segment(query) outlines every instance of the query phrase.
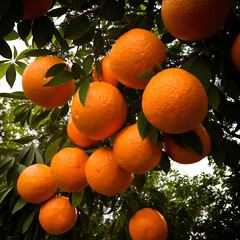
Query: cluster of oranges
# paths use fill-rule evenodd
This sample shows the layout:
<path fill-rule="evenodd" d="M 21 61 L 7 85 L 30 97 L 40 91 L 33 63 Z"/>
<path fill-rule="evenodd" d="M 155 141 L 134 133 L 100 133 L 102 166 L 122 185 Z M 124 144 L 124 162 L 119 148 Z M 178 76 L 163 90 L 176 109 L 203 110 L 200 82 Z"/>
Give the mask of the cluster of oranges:
<path fill-rule="evenodd" d="M 125 33 L 116 41 L 111 50 L 110 54 L 101 59 L 101 72 L 99 76 L 95 66 L 92 75 L 94 81 L 90 83 L 86 102 L 84 107 L 79 98 L 79 90 L 75 94 L 72 101 L 71 112 L 67 127 L 67 133 L 70 139 L 76 146 L 72 148 L 68 147 L 61 150 L 54 156 L 49 167 L 42 164 L 36 164 L 28 167 L 20 174 L 17 185 L 18 191 L 22 198 L 33 203 L 43 203 L 39 213 L 39 222 L 48 233 L 55 234 L 61 234 L 71 229 L 77 219 L 77 212 L 71 205 L 67 197 L 53 197 L 57 187 L 66 192 L 77 192 L 89 185 L 97 192 L 104 195 L 111 196 L 124 192 L 131 184 L 134 174 L 143 174 L 153 169 L 161 159 L 163 146 L 171 159 L 177 162 L 187 164 L 199 161 L 209 154 L 211 145 L 210 137 L 202 124 L 208 110 L 208 101 L 204 87 L 196 77 L 183 69 L 173 68 L 163 70 L 150 79 L 144 79 L 138 78 L 147 70 L 156 71 L 156 65 L 162 65 L 166 59 L 166 50 L 161 40 L 154 34 L 146 30 L 136 28 Z M 209 37 L 216 33 L 224 24 L 230 11 L 229 0 L 209 1 L 187 1 L 163 0 L 162 7 L 162 16 L 165 26 L 173 36 L 186 41 L 198 41 Z M 63 63 L 58 57 L 40 57 L 31 63 L 24 71 L 22 81 L 24 93 L 35 104 L 42 107 L 52 109 L 63 105 L 69 101 L 74 93 L 74 80 L 60 85 L 48 87 L 43 87 L 51 78 L 45 78 L 46 73 L 54 64 Z M 150 124 L 162 132 L 165 141 L 153 144 L 150 134 L 143 141 L 139 133 L 137 123 L 125 126 L 128 111 L 125 99 L 116 86 L 118 82 L 128 87 L 136 89 L 144 89 L 141 102 L 144 115 Z M 132 239 L 167 239 L 167 225 L 163 216 L 155 210 L 147 208 L 139 211 L 132 217 L 129 223 L 129 231 Z M 201 156 L 178 145 L 173 139 L 171 134 L 182 134 L 190 131 L 195 132 L 201 140 L 203 147 L 203 152 Z M 97 146 L 100 141 L 115 135 L 113 146 L 100 147 L 89 156 L 81 148 Z M 239 35 L 232 49 L 232 56 L 234 65 L 239 71 L 239 54 L 236 54 L 240 42 Z M 176 27 L 176 23 L 182 24 L 182 28 Z M 198 2 L 198 8 L 194 2 Z M 149 238 L 145 237 L 149 234 Z"/>

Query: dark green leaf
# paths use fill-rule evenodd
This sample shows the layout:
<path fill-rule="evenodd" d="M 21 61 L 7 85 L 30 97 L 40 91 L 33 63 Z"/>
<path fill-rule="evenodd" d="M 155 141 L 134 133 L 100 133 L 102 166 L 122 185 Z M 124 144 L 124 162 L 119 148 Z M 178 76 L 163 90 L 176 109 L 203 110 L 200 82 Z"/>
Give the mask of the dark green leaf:
<path fill-rule="evenodd" d="M 8 69 L 6 73 L 6 80 L 11 88 L 13 87 L 16 77 L 16 72 L 14 64 L 11 64 Z"/>
<path fill-rule="evenodd" d="M 73 207 L 74 208 L 80 205 L 81 202 L 83 198 L 84 194 L 84 190 L 79 191 L 81 192 L 73 192 L 72 194 L 71 203 Z"/>
<path fill-rule="evenodd" d="M 223 164 L 225 160 L 226 155 L 225 150 L 223 146 L 217 147 L 216 146 L 212 144 L 211 148 L 211 152 L 210 153 L 212 156 L 214 161 L 219 168 L 222 168 L 223 166 Z"/>
<path fill-rule="evenodd" d="M 0 175 L 8 170 L 12 167 L 14 163 L 14 159 L 12 157 L 8 156 L 7 157 L 0 161 Z"/>
<path fill-rule="evenodd" d="M 26 201 L 21 198 L 19 198 L 17 202 L 15 204 L 13 208 L 12 213 L 13 214 L 22 209 L 27 203 Z"/>
<path fill-rule="evenodd" d="M 58 73 L 62 71 L 66 68 L 67 65 L 64 63 L 59 63 L 54 65 L 47 71 L 47 72 L 45 76 L 46 78 L 54 76 Z"/>
<path fill-rule="evenodd" d="M 77 63 L 73 63 L 72 68 L 72 73 L 74 77 L 74 79 L 78 79 L 82 76 L 85 76 L 86 75 L 84 71 Z"/>
<path fill-rule="evenodd" d="M 211 83 L 207 91 L 208 101 L 209 104 L 213 109 L 218 110 L 218 107 L 220 103 L 220 99 L 217 88 L 212 84 Z"/>
<path fill-rule="evenodd" d="M 137 124 L 139 133 L 143 141 L 148 135 L 150 125 L 145 116 L 143 112 L 144 111 L 141 111 L 138 117 L 138 119 Z"/>
<path fill-rule="evenodd" d="M 0 35 L 0 39 L 5 37 L 6 36 L 12 31 L 14 26 L 14 22 L 10 20 L 7 16 L 3 16 L 0 20 L 0 30 L 1 28 Z"/>
<path fill-rule="evenodd" d="M 67 41 L 63 38 L 61 34 L 58 30 L 59 29 L 54 28 L 53 31 L 54 34 L 57 40 L 60 44 L 61 48 L 62 46 L 63 51 L 67 51 L 68 49 L 68 45 Z"/>
<path fill-rule="evenodd" d="M 9 7 L 10 7 L 13 0 L 1 0 L 0 3 L 0 16 L 1 16 L 5 13 L 6 13 Z"/>
<path fill-rule="evenodd" d="M 167 175 L 170 169 L 170 161 L 168 156 L 165 151 L 162 151 L 162 156 L 160 161 L 159 164 L 162 170 L 163 170 Z"/>
<path fill-rule="evenodd" d="M 12 57 L 12 53 L 10 48 L 6 41 L 2 39 L 0 39 L 0 56 L 1 54 L 4 58 L 11 59 Z"/>
<path fill-rule="evenodd" d="M 176 144 L 191 152 L 192 152 L 200 156 L 203 156 L 203 144 L 201 140 L 197 134 L 193 131 L 191 131 L 181 134 L 170 134 L 171 137 Z"/>
<path fill-rule="evenodd" d="M 35 148 L 34 151 L 36 162 L 38 164 L 44 164 L 44 161 L 42 156 L 38 149 Z"/>
<path fill-rule="evenodd" d="M 51 110 L 49 109 L 45 109 L 42 113 L 38 114 L 35 118 L 35 115 L 32 120 L 31 124 L 35 129 L 39 124 L 42 120 L 43 120 L 50 114 Z"/>
<path fill-rule="evenodd" d="M 151 139 L 153 143 L 154 146 L 156 146 L 158 139 L 158 129 L 151 125 L 150 128 L 150 133 Z"/>
<path fill-rule="evenodd" d="M 4 37 L 5 42 L 6 41 L 10 41 L 17 40 L 19 37 L 18 33 L 14 30 L 12 30 L 8 35 Z"/>
<path fill-rule="evenodd" d="M 48 12 L 46 15 L 50 17 L 59 17 L 65 14 L 66 12 L 67 14 L 68 8 L 69 7 L 58 7 L 60 8 L 56 8 Z"/>
<path fill-rule="evenodd" d="M 14 139 L 10 140 L 12 141 L 19 144 L 25 144 L 31 142 L 35 139 L 35 136 L 25 136 L 27 137 L 23 137 L 18 139 Z"/>
<path fill-rule="evenodd" d="M 0 93 L 0 97 L 3 97 L 15 99 L 27 100 L 29 99 L 25 96 L 24 92 L 20 92 L 16 91 L 18 92 L 6 93 Z"/>
<path fill-rule="evenodd" d="M 24 165 L 28 167 L 29 166 L 33 163 L 35 155 L 34 152 L 34 147 L 31 147 L 27 154 L 26 159 L 24 163 Z"/>
<path fill-rule="evenodd" d="M 54 29 L 52 21 L 47 17 L 45 16 L 43 16 L 39 18 L 35 20 L 34 20 L 32 28 L 33 39 L 37 46 L 39 48 L 43 47 L 46 44 L 52 39 L 53 35 L 53 29 Z"/>
<path fill-rule="evenodd" d="M 21 162 L 22 162 L 22 161 L 25 157 L 31 148 L 31 146 L 27 146 L 21 150 L 18 155 L 18 161 Z"/>
<path fill-rule="evenodd" d="M 86 79 L 81 85 L 79 91 L 79 97 L 80 101 L 84 108 L 87 99 L 89 88 L 89 84 L 90 84 L 88 79 Z"/>
<path fill-rule="evenodd" d="M 31 213 L 25 220 L 22 227 L 22 233 L 24 233 L 28 230 L 32 223 L 35 215 L 38 209 L 36 207 Z"/>
<path fill-rule="evenodd" d="M 8 149 L 4 148 L 0 148 L 0 155 L 7 155 L 15 152 L 17 150 L 15 149 L 9 149 L 11 148 Z"/>
<path fill-rule="evenodd" d="M 22 75 L 24 71 L 27 66 L 25 63 L 18 61 L 16 61 L 16 63 L 15 68 L 17 72 L 21 75 Z"/>
<path fill-rule="evenodd" d="M 10 7 L 9 8 L 6 14 L 11 20 L 17 22 L 22 19 L 24 13 L 24 9 L 23 2 L 18 0 L 13 0 Z"/>
<path fill-rule="evenodd" d="M 135 174 L 134 179 L 132 184 L 135 186 L 136 186 L 137 190 L 140 192 L 142 191 L 143 187 L 144 186 L 146 182 L 146 178 L 145 174 Z"/>
<path fill-rule="evenodd" d="M 137 80 L 150 80 L 155 74 L 155 72 L 149 69 L 150 70 L 147 70 L 138 77 Z"/>
<path fill-rule="evenodd" d="M 50 86 L 54 86 L 63 84 L 68 82 L 72 80 L 73 80 L 73 74 L 71 72 L 67 71 L 62 71 L 58 73 L 53 77 L 53 78 L 44 85 L 45 87 Z"/>
<path fill-rule="evenodd" d="M 86 57 L 83 61 L 83 69 L 86 74 L 87 76 L 92 69 L 93 63 L 93 56 L 90 55 Z"/>
<path fill-rule="evenodd" d="M 10 192 L 12 189 L 12 187 L 8 188 L 6 188 L 1 191 L 0 192 L 0 205 L 2 203 L 5 198 Z"/>
<path fill-rule="evenodd" d="M 156 68 L 156 72 L 160 72 L 164 70 L 163 69 L 162 67 L 159 63 L 155 63 Z"/>
<path fill-rule="evenodd" d="M 69 25 L 67 27 L 65 31 L 64 37 L 73 40 L 75 40 L 81 37 L 86 33 L 89 31 L 93 24 L 89 20 L 85 15 L 82 15 L 77 18 L 71 21 Z"/>
<path fill-rule="evenodd" d="M 19 35 L 22 40 L 26 39 L 29 34 L 31 30 L 31 21 L 29 20 L 23 20 L 19 22 L 18 21 L 17 27 L 18 33 Z"/>
<path fill-rule="evenodd" d="M 86 0 L 73 0 L 73 8 L 76 10 L 78 10 L 84 5 L 85 1 Z"/>
<path fill-rule="evenodd" d="M 79 46 L 86 44 L 92 41 L 95 31 L 95 27 L 91 27 L 89 31 L 88 31 L 82 36 L 73 41 L 74 45 Z"/>
<path fill-rule="evenodd" d="M 144 17 L 141 21 L 137 27 L 140 28 L 148 30 L 151 30 L 152 28 L 153 27 L 155 14 L 153 13 L 151 14 L 150 14 Z"/>
<path fill-rule="evenodd" d="M 113 1 L 108 1 L 107 4 L 106 4 L 102 7 L 100 11 L 100 15 L 107 20 L 113 21 L 121 19 L 124 15 L 125 7 L 125 1 L 123 0 L 111 0 Z"/>
<path fill-rule="evenodd" d="M 2 79 L 6 74 L 7 69 L 8 69 L 11 64 L 10 62 L 6 62 L 8 63 L 4 63 L 0 64 L 0 79 Z"/>
<path fill-rule="evenodd" d="M 97 32 L 94 38 L 94 47 L 95 47 L 97 51 L 101 51 L 103 49 L 104 45 L 104 39 L 101 33 L 102 32 Z"/>
<path fill-rule="evenodd" d="M 98 77 L 99 78 L 100 78 L 101 70 L 101 66 L 100 61 L 96 61 L 96 64 L 95 65 Z"/>
<path fill-rule="evenodd" d="M 52 52 L 51 50 L 43 49 L 35 49 L 37 50 L 33 50 L 27 51 L 23 54 L 27 57 L 34 57 L 45 56 L 52 55 L 56 55 L 56 52 Z"/>

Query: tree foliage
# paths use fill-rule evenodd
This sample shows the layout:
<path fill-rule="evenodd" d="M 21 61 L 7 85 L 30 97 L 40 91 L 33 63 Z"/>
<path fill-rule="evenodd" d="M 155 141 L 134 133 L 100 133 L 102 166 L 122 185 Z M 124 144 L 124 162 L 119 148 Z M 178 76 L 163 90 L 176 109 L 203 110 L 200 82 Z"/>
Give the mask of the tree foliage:
<path fill-rule="evenodd" d="M 212 145 L 209 158 L 211 163 L 219 167 L 212 176 L 204 174 L 193 178 L 180 175 L 170 167 L 171 161 L 164 151 L 159 165 L 151 172 L 135 176 L 134 181 L 130 188 L 122 194 L 112 197 L 106 197 L 95 192 L 89 187 L 79 193 L 68 194 L 59 190 L 57 194 L 68 195 L 73 205 L 78 207 L 79 215 L 77 223 L 72 230 L 61 236 L 48 236 L 38 223 L 39 205 L 30 204 L 21 199 L 16 190 L 17 178 L 24 168 L 34 163 L 49 163 L 56 152 L 67 146 L 74 146 L 68 138 L 66 131 L 66 126 L 69 115 L 69 103 L 59 108 L 51 110 L 41 108 L 31 103 L 22 92 L 1 93 L 0 148 L 0 239 L 129 239 L 128 224 L 130 217 L 141 207 L 151 207 L 160 211 L 166 219 L 169 230 L 168 239 L 222 239 L 235 240 L 240 238 L 237 232 L 239 225 L 239 165 L 240 147 L 238 143 L 240 126 L 240 97 L 240 75 L 234 67 L 231 60 L 231 45 L 239 32 L 240 4 L 239 0 L 232 0 L 232 9 L 226 25 L 216 34 L 210 38 L 199 42 L 187 42 L 176 39 L 165 28 L 161 19 L 161 0 L 55 0 L 46 15 L 34 20 L 22 20 L 21 1 L 16 0 L 0 1 L 0 53 L 2 57 L 0 63 L 0 78 L 5 78 L 11 88 L 14 84 L 17 72 L 20 76 L 33 57 L 52 55 L 60 57 L 70 65 L 71 72 L 66 72 L 62 66 L 56 66 L 48 72 L 48 76 L 55 76 L 50 84 L 55 85 L 57 80 L 75 79 L 76 90 L 81 86 L 81 101 L 85 102 L 93 66 L 99 66 L 99 60 L 109 52 L 115 40 L 125 32 L 133 28 L 143 28 L 151 31 L 161 38 L 167 50 L 167 61 L 161 66 L 157 66 L 157 71 L 172 67 L 180 67 L 197 76 L 205 88 L 208 96 L 209 110 L 203 124 L 210 134 Z M 142 90 L 134 90 L 118 84 L 119 89 L 125 97 L 128 107 L 128 116 L 126 124 L 135 124 L 137 114 L 140 134 L 144 139 L 150 130 L 153 141 L 162 138 L 161 133 L 149 125 L 141 109 Z M 26 47 L 22 53 L 10 43 L 14 40 L 21 41 Z M 111 145 L 114 137 L 102 141 L 99 146 Z M 156 72 L 148 72 L 143 73 L 149 78 Z M 89 154 L 93 153 L 93 148 L 83 149 Z"/>

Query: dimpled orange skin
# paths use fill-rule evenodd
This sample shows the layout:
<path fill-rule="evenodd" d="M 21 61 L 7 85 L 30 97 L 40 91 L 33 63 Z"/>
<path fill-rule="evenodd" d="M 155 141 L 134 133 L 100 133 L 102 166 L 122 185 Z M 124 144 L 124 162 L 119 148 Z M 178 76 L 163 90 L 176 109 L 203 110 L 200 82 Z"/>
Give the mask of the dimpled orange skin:
<path fill-rule="evenodd" d="M 85 174 L 85 166 L 88 159 L 88 155 L 82 150 L 77 148 L 72 148 L 68 147 L 59 151 L 53 158 L 51 162 L 50 168 L 53 180 L 57 185 L 58 187 L 64 191 L 69 192 L 77 192 L 81 190 L 87 186 L 88 185 Z"/>
<path fill-rule="evenodd" d="M 199 125 L 204 119 L 207 113 L 208 107 L 208 102 L 207 95 L 203 86 L 199 80 L 193 75 L 182 69 L 174 68 L 170 68 L 162 71 L 153 77 L 145 89 L 142 98 L 142 109 L 148 121 L 162 132 L 176 134 L 184 133 L 193 129 Z"/>
<path fill-rule="evenodd" d="M 79 99 L 79 95 L 78 90 L 73 99 L 71 109 L 71 116 L 73 121 L 75 125 L 83 134 L 92 139 L 97 140 L 102 140 L 111 136 L 117 132 L 122 126 L 125 122 L 127 115 L 127 107 L 125 99 L 117 88 L 108 83 L 102 82 L 91 82 L 89 88 L 89 90 L 86 102 L 84 108 Z"/>
<path fill-rule="evenodd" d="M 131 88 L 138 89 L 144 89 L 146 86 L 149 80 L 137 80 L 138 77 L 147 70 L 155 70 L 155 64 L 158 63 L 162 65 L 166 58 L 166 51 L 164 46 L 161 40 L 154 34 L 149 31 L 142 29 L 137 28 L 129 31 L 119 37 L 113 46 L 110 53 L 110 66 L 115 77 L 124 85 Z"/>
<path fill-rule="evenodd" d="M 39 221 L 44 230 L 50 234 L 59 235 L 67 232 L 73 227 L 77 220 L 77 209 L 74 209 L 70 203 L 68 198 L 63 196 L 59 197 L 54 197 L 49 200 L 42 205 L 40 209 L 39 216 Z"/>
<path fill-rule="evenodd" d="M 35 104 L 39 106 L 44 108 L 51 109 L 56 108 L 62 106 L 68 102 L 72 96 L 74 92 L 75 87 L 74 80 L 72 80 L 64 84 L 53 86 L 48 87 L 48 86 L 44 87 L 45 84 L 52 79 L 52 77 L 44 78 L 47 72 L 53 65 L 61 63 L 65 63 L 61 58 L 46 56 L 48 57 L 42 57 L 35 60 L 27 66 L 23 73 L 22 80 L 22 84 L 23 90 L 25 94 L 29 99 L 31 101 Z"/>
<path fill-rule="evenodd" d="M 211 140 L 209 135 L 205 128 L 204 128 L 202 124 L 199 125 L 199 126 L 192 130 L 199 136 L 203 144 L 203 155 L 202 157 L 194 153 L 187 150 L 180 146 L 175 143 L 169 134 L 163 134 L 165 142 L 164 143 L 165 149 L 169 157 L 173 160 L 179 163 L 184 164 L 190 164 L 198 162 L 209 154 L 211 147 Z"/>
<path fill-rule="evenodd" d="M 232 60 L 234 65 L 238 72 L 240 72 L 240 35 L 239 33 L 235 40 L 232 46 L 231 51 Z"/>
<path fill-rule="evenodd" d="M 165 240 L 167 237 L 168 227 L 167 229 L 167 224 L 164 217 L 156 210 L 149 208 L 143 208 L 135 213 L 130 220 L 129 225 L 129 230 L 132 240 Z"/>
<path fill-rule="evenodd" d="M 40 0 L 42 1 L 36 0 L 22 0 L 24 7 L 24 14 L 22 19 L 25 20 L 32 20 L 40 17 L 46 14 L 48 10 L 51 6 L 52 2 L 52 0 Z"/>
<path fill-rule="evenodd" d="M 89 185 L 97 192 L 101 194 L 109 196 L 113 196 L 119 193 L 123 192 L 130 186 L 134 176 L 130 173 L 122 169 L 117 163 L 113 155 L 112 147 L 102 147 L 93 152 L 86 164 L 85 171 L 87 180 Z"/>
<path fill-rule="evenodd" d="M 162 152 L 162 144 L 158 141 L 154 147 L 151 138 L 149 134 L 143 141 L 140 135 L 138 129 L 137 124 L 133 124 L 135 125 L 128 126 L 121 130 L 117 135 L 114 141 L 113 146 L 113 150 L 114 156 L 116 160 L 120 167 L 127 171 L 131 173 L 140 174 L 146 173 L 148 171 L 152 170 L 159 162 L 161 158 Z"/>
<path fill-rule="evenodd" d="M 100 76 L 98 76 L 96 68 L 96 66 L 95 66 L 93 71 L 92 76 L 95 82 L 96 81 L 101 81 L 106 82 L 115 86 L 117 85 L 118 81 L 112 72 L 111 67 L 110 69 L 109 55 L 105 55 L 100 61 L 101 70 L 100 72 Z"/>
<path fill-rule="evenodd" d="M 29 202 L 32 203 L 37 203 L 37 204 L 45 201 L 54 195 L 57 189 L 57 187 L 52 178 L 51 174 L 50 169 L 47 165 L 41 164 L 34 164 L 24 169 L 21 173 L 17 181 L 17 189 L 19 194 L 24 200 Z"/>
<path fill-rule="evenodd" d="M 100 143 L 99 142 L 98 140 L 93 140 L 87 137 L 79 131 L 77 127 L 74 124 L 72 120 L 72 118 L 70 118 L 68 122 L 67 129 L 67 133 L 70 140 L 76 145 L 80 147 L 85 148 L 96 146 Z"/>
<path fill-rule="evenodd" d="M 220 30 L 221 27 L 226 23 L 228 16 L 230 12 L 230 0 L 163 0 L 162 3 L 161 13 L 163 22 L 168 31 L 175 37 L 187 41 L 197 41 L 205 39 L 210 37 Z"/>

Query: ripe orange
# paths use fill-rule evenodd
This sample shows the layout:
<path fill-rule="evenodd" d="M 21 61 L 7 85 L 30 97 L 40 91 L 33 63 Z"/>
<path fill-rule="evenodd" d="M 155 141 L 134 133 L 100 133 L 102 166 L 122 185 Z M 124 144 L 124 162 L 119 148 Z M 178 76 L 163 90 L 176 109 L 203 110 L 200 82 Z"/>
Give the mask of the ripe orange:
<path fill-rule="evenodd" d="M 91 82 L 89 88 L 89 90 L 86 102 L 84 108 L 79 99 L 79 95 L 78 90 L 75 95 L 72 102 L 71 111 L 71 116 L 73 121 L 76 126 L 83 134 L 92 139 L 101 140 L 109 137 L 116 133 L 120 129 L 124 123 L 126 119 L 127 113 L 127 107 L 126 102 L 124 98 L 118 89 L 110 84 L 103 82 Z"/>
<path fill-rule="evenodd" d="M 137 80 L 138 77 L 147 70 L 155 70 L 155 64 L 158 63 L 161 65 L 166 59 L 166 51 L 164 46 L 161 40 L 154 34 L 149 31 L 142 29 L 135 28 L 129 31 L 119 37 L 115 43 L 112 48 L 109 56 L 110 66 L 114 75 L 118 80 L 120 82 L 128 87 L 138 89 L 144 89 L 146 86 L 149 80 Z"/>
<path fill-rule="evenodd" d="M 57 187 L 52 178 L 51 174 L 50 169 L 47 165 L 41 164 L 34 164 L 24 169 L 21 173 L 17 181 L 17 189 L 20 196 L 26 201 L 33 203 L 40 203 L 47 200 L 48 199 L 53 196 L 56 191 Z"/>
<path fill-rule="evenodd" d="M 234 65 L 238 72 L 240 72 L 240 35 L 239 33 L 235 40 L 232 46 L 231 51 L 232 60 Z"/>
<path fill-rule="evenodd" d="M 53 77 L 45 78 L 47 71 L 55 64 L 63 63 L 65 62 L 56 57 L 46 56 L 48 57 L 42 57 L 35 60 L 27 66 L 23 74 L 22 79 L 22 84 L 23 90 L 26 96 L 35 104 L 41 107 L 51 109 L 59 107 L 67 103 L 73 95 L 75 86 L 73 80 L 64 84 L 59 85 L 55 86 L 43 86 Z"/>
<path fill-rule="evenodd" d="M 82 150 L 77 148 L 72 148 L 68 147 L 59 151 L 53 158 L 51 162 L 50 168 L 53 180 L 57 185 L 59 188 L 67 192 L 77 192 L 81 190 L 87 186 L 88 184 L 86 180 L 85 173 L 85 166 L 88 159 L 88 155 Z"/>
<path fill-rule="evenodd" d="M 42 1 L 34 0 L 22 0 L 24 8 L 24 14 L 22 19 L 25 20 L 32 20 L 40 17 L 44 15 L 48 10 L 51 6 L 53 0 L 40 0 Z"/>
<path fill-rule="evenodd" d="M 59 197 L 54 197 L 49 200 L 42 205 L 40 209 L 39 216 L 39 221 L 44 230 L 50 234 L 59 235 L 67 232 L 73 227 L 77 220 L 77 209 L 74 209 L 70 203 L 68 198 L 63 196 Z"/>
<path fill-rule="evenodd" d="M 93 71 L 92 76 L 95 82 L 96 81 L 100 81 L 109 83 L 115 86 L 117 85 L 118 81 L 112 72 L 111 68 L 110 67 L 109 59 L 109 55 L 105 55 L 100 61 L 100 63 L 101 69 L 100 76 L 98 76 L 96 68 L 96 66 L 95 66 Z"/>
<path fill-rule="evenodd" d="M 135 213 L 130 220 L 129 225 L 129 231 L 132 238 L 132 240 L 165 240 L 167 236 L 168 228 L 167 229 L 167 224 L 164 217 L 156 210 L 149 208 L 143 208 Z"/>
<path fill-rule="evenodd" d="M 164 134 L 164 138 L 165 142 L 164 143 L 165 149 L 169 157 L 173 160 L 179 163 L 185 164 L 189 164 L 194 163 L 199 161 L 208 155 L 210 151 L 211 145 L 211 140 L 209 135 L 205 128 L 204 128 L 202 124 L 199 125 L 199 126 L 192 130 L 199 136 L 200 140 L 201 139 L 203 146 L 203 156 L 200 156 L 193 152 L 189 151 L 175 143 L 174 141 L 169 134 Z"/>
<path fill-rule="evenodd" d="M 162 3 L 161 13 L 163 22 L 168 31 L 175 37 L 187 41 L 197 41 L 205 39 L 210 37 L 216 33 L 224 25 L 227 20 L 230 10 L 230 0 L 163 0 Z"/>
<path fill-rule="evenodd" d="M 138 130 L 137 124 L 133 124 L 135 125 L 128 126 L 121 130 L 117 135 L 114 141 L 113 145 L 113 149 L 114 157 L 119 165 L 121 167 L 125 170 L 131 173 L 141 174 L 151 170 L 158 164 L 161 158 L 162 152 L 162 146 L 161 142 L 157 142 L 156 146 L 153 145 L 150 135 L 142 141 L 141 137 Z"/>
<path fill-rule="evenodd" d="M 208 99 L 204 88 L 200 81 L 193 75 L 182 69 L 174 68 L 169 69 L 165 69 L 153 77 L 148 84 L 144 91 L 142 101 L 142 109 L 147 119 L 150 123 L 161 131 L 174 134 L 183 133 L 191 130 L 198 126 L 202 122 L 206 115 L 208 108 Z"/>
<path fill-rule="evenodd" d="M 95 146 L 97 146 L 99 142 L 98 140 L 93 140 L 87 137 L 79 131 L 77 127 L 74 124 L 71 117 L 70 118 L 68 122 L 67 129 L 67 133 L 70 140 L 76 145 L 80 147 L 85 148 Z"/>
<path fill-rule="evenodd" d="M 104 195 L 111 196 L 124 192 L 131 184 L 133 177 L 131 173 L 127 172 L 120 167 L 117 163 L 113 155 L 113 151 L 112 147 L 103 147 L 96 150 L 89 158 L 86 164 L 85 171 L 87 180 L 89 185 L 97 192 Z"/>

